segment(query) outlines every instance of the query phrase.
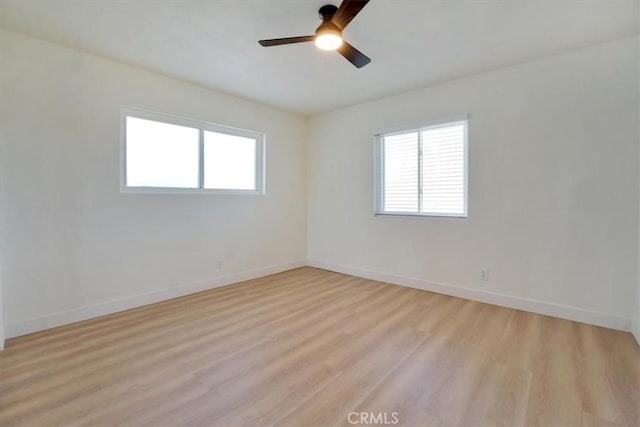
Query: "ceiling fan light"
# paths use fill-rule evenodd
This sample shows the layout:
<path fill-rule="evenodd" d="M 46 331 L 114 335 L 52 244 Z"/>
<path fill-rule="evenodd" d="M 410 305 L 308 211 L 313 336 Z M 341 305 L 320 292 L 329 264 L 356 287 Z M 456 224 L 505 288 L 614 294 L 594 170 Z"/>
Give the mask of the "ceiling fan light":
<path fill-rule="evenodd" d="M 330 32 L 327 33 L 316 35 L 315 42 L 316 46 L 320 49 L 325 50 L 336 50 L 342 45 L 343 41 L 340 35 Z"/>

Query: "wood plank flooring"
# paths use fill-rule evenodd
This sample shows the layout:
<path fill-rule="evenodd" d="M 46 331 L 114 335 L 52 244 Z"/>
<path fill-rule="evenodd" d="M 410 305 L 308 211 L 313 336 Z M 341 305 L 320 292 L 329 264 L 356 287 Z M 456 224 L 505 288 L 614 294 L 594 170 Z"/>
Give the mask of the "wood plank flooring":
<path fill-rule="evenodd" d="M 10 340 L 0 358 L 0 426 L 77 425 L 105 426 L 254 425 L 304 426 L 351 425 L 349 421 L 372 421 L 410 426 L 479 426 L 483 425 L 580 426 L 640 426 L 640 350 L 630 334 L 348 276 L 311 268 L 303 268 Z"/>

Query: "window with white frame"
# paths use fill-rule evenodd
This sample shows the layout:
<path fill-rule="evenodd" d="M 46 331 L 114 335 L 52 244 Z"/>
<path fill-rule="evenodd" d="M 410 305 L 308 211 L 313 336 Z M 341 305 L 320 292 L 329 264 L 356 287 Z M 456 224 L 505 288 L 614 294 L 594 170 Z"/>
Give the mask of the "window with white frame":
<path fill-rule="evenodd" d="M 467 217 L 467 120 L 465 119 L 375 135 L 375 163 L 376 167 L 375 192 L 376 196 L 375 207 L 376 214 L 418 216 L 440 216 Z"/>
<path fill-rule="evenodd" d="M 122 109 L 122 190 L 128 192 L 199 192 L 233 194 L 262 194 L 264 187 L 263 171 L 264 159 L 264 134 L 139 110 Z"/>

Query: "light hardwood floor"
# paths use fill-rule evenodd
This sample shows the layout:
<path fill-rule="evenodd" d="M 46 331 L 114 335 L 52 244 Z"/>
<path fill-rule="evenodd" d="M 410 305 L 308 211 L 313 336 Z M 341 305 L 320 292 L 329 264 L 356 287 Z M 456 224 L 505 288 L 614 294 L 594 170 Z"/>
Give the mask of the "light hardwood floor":
<path fill-rule="evenodd" d="M 348 425 L 350 412 L 386 414 L 389 423 L 396 411 L 399 425 L 416 426 L 443 425 L 640 426 L 640 350 L 630 334 L 314 269 L 303 268 L 10 340 L 4 353 L 0 353 L 0 425 L 176 426 L 181 425 L 278 425 L 287 426 Z"/>

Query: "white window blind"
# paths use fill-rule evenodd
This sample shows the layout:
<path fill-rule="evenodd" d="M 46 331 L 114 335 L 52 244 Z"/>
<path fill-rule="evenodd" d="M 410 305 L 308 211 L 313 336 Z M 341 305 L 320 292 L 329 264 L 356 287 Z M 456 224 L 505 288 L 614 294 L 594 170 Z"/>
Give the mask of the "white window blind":
<path fill-rule="evenodd" d="M 467 120 L 429 126 L 377 136 L 376 163 L 377 174 L 376 185 L 376 212 L 382 214 L 438 216 L 450 216 L 465 217 L 467 213 Z"/>

